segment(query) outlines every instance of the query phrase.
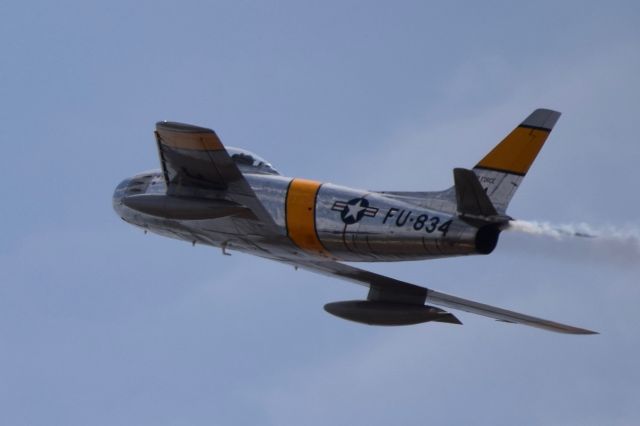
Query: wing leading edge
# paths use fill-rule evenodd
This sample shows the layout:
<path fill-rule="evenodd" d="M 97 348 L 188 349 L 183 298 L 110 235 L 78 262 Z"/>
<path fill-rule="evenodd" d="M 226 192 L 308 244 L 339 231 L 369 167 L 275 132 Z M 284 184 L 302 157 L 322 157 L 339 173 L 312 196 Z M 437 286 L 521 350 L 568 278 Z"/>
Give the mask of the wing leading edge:
<path fill-rule="evenodd" d="M 156 127 L 156 136 L 162 169 L 167 186 L 167 195 L 185 198 L 193 197 L 200 198 L 209 198 L 212 193 L 224 199 L 227 199 L 249 209 L 264 227 L 276 234 L 277 228 L 272 218 L 258 199 L 254 192 L 214 131 L 210 129 L 187 124 L 172 122 L 157 122 Z"/>
<path fill-rule="evenodd" d="M 589 330 L 575 327 L 473 301 L 433 290 L 340 263 L 333 261 L 293 261 L 285 259 L 277 259 L 283 262 L 314 272 L 330 276 L 335 276 L 369 287 L 370 291 L 367 299 L 371 301 L 382 302 L 402 303 L 410 305 L 423 305 L 427 303 L 460 310 L 506 322 L 521 324 L 559 333 L 589 335 L 599 333 Z"/>

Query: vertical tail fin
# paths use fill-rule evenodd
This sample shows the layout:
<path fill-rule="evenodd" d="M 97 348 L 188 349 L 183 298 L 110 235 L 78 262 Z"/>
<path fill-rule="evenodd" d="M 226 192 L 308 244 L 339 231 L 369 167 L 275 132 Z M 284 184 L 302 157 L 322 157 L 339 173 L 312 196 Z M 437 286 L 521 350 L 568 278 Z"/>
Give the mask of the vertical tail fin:
<path fill-rule="evenodd" d="M 505 213 L 508 205 L 520 184 L 560 116 L 560 112 L 547 109 L 537 109 L 507 136 L 474 167 L 474 171 L 489 198 L 499 213 Z"/>

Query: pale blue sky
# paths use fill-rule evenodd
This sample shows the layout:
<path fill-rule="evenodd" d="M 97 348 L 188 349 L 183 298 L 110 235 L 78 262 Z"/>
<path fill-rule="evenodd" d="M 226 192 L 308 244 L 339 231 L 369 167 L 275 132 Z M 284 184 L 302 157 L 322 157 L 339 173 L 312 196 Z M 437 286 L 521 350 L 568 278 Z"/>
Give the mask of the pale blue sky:
<path fill-rule="evenodd" d="M 371 189 L 439 190 L 452 184 L 451 168 L 471 166 L 534 108 L 550 107 L 564 114 L 508 211 L 517 218 L 638 228 L 640 205 L 635 182 L 640 151 L 637 134 L 640 63 L 640 2 L 512 2 L 261 2 L 63 1 L 0 3 L 0 140 L 4 148 L 0 252 L 0 425 L 126 425 L 527 424 L 637 424 L 640 418 L 639 250 L 636 244 L 556 240 L 505 232 L 492 256 L 397 264 L 359 265 L 388 275 L 463 296 L 600 331 L 599 337 L 563 336 L 460 313 L 464 326 L 428 324 L 404 328 L 374 328 L 338 320 L 321 310 L 326 302 L 365 297 L 361 287 L 239 254 L 224 258 L 219 251 L 144 234 L 122 222 L 111 210 L 111 192 L 122 178 L 159 165 L 152 132 L 155 121 L 169 119 L 215 128 L 224 143 L 256 151 L 283 173 Z"/>

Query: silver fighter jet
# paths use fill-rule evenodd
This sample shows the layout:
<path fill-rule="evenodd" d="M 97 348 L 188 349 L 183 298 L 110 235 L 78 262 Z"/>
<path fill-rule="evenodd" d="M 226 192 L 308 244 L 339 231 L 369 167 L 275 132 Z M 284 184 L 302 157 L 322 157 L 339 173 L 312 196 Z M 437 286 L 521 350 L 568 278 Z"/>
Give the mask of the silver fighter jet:
<path fill-rule="evenodd" d="M 113 196 L 113 208 L 124 221 L 154 233 L 190 242 L 220 247 L 222 251 L 237 250 L 326 275 L 336 276 L 365 286 L 369 289 L 366 300 L 344 301 L 326 304 L 325 311 L 342 318 L 371 325 L 407 325 L 431 321 L 460 324 L 457 317 L 439 307 L 457 309 L 512 323 L 518 323 L 562 333 L 590 335 L 594 332 L 460 298 L 354 267 L 341 262 L 371 262 L 416 260 L 491 253 L 497 245 L 499 235 L 512 219 L 506 213 L 508 204 L 560 116 L 559 112 L 538 108 L 508 135 L 471 170 L 459 168 L 453 170 L 454 186 L 441 192 L 381 192 L 362 190 L 281 175 L 273 166 L 255 154 L 241 149 L 224 147 L 214 131 L 192 125 L 170 122 L 157 122 L 155 133 L 161 166 L 160 170 L 142 173 L 119 183 Z"/>

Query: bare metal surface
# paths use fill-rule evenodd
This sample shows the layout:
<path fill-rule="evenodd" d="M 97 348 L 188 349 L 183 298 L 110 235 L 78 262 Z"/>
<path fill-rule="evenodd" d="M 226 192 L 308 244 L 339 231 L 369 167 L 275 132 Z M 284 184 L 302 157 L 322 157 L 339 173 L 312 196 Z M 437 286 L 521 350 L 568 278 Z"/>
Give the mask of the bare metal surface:
<path fill-rule="evenodd" d="M 527 126 L 545 129 L 552 130 L 555 125 L 559 119 L 562 113 L 547 109 L 537 109 L 522 122 L 522 126 Z"/>
<path fill-rule="evenodd" d="M 455 317 L 439 309 L 423 306 L 427 302 L 494 318 L 563 333 L 588 334 L 592 332 L 452 296 L 347 265 L 340 261 L 360 262 L 420 260 L 491 252 L 497 242 L 501 223 L 509 219 L 504 215 L 508 203 L 523 177 L 489 170 L 459 171 L 456 176 L 456 187 L 436 192 L 381 192 L 361 190 L 323 183 L 300 218 L 313 233 L 307 235 L 322 244 L 322 253 L 308 251 L 302 239 L 295 243 L 288 237 L 287 198 L 292 178 L 280 176 L 271 165 L 253 154 L 231 148 L 232 157 L 222 145 L 212 151 L 213 143 L 199 146 L 190 140 L 179 140 L 181 134 L 214 132 L 208 129 L 177 123 L 158 123 L 158 140 L 162 169 L 137 175 L 124 181 L 116 188 L 113 198 L 114 209 L 126 222 L 163 236 L 223 248 L 224 252 L 236 250 L 289 264 L 318 273 L 341 278 L 369 287 L 368 302 L 350 302 L 329 306 L 337 315 L 376 324 L 435 320 L 442 313 L 451 316 L 441 318 L 441 322 L 456 322 Z M 538 110 L 524 121 L 529 125 L 552 127 L 560 114 L 547 110 Z M 163 144 L 162 133 L 166 128 L 173 131 L 171 144 Z M 402 305 L 413 314 L 402 313 Z"/>

